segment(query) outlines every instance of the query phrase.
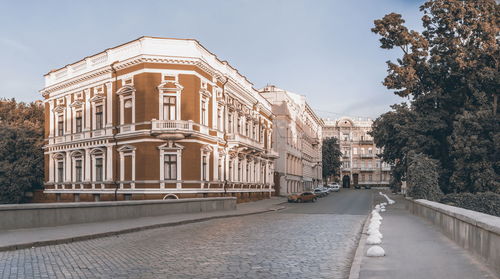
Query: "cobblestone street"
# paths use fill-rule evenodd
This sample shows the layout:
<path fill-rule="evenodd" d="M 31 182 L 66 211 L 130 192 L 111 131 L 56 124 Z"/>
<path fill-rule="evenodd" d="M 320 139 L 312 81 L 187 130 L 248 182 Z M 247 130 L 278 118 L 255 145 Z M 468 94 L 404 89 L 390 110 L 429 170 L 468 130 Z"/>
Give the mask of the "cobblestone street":
<path fill-rule="evenodd" d="M 213 220 L 197 223 L 151 230 L 67 244 L 48 246 L 0 253 L 0 278 L 347 278 L 361 224 L 366 215 L 350 214 L 352 209 L 367 212 L 371 202 L 371 191 L 360 191 L 344 190 L 319 200 L 316 204 L 292 204 L 284 211 L 240 217 Z"/>

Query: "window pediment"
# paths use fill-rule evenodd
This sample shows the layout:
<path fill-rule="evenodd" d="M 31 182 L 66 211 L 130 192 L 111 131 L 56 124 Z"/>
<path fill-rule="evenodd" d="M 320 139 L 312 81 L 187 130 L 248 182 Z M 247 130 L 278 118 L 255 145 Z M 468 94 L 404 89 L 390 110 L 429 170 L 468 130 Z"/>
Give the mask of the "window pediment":
<path fill-rule="evenodd" d="M 66 110 L 65 106 L 61 105 L 57 106 L 52 110 L 57 113 L 61 113 L 64 112 L 65 108 Z"/>
<path fill-rule="evenodd" d="M 77 100 L 72 103 L 70 105 L 71 108 L 78 108 L 82 107 L 83 103 L 82 101 L 78 100 Z"/>
<path fill-rule="evenodd" d="M 89 101 L 92 102 L 98 102 L 104 100 L 105 98 L 104 94 L 96 94 L 98 95 L 94 95 L 92 98 L 91 97 Z"/>
<path fill-rule="evenodd" d="M 178 83 L 179 82 L 171 81 L 166 81 L 162 83 L 157 87 L 160 92 L 163 93 L 164 91 L 169 92 L 178 92 L 182 90 L 183 90 L 183 86 Z"/>
<path fill-rule="evenodd" d="M 162 145 L 158 146 L 158 149 L 163 150 L 180 150 L 184 149 L 184 146 L 180 145 L 181 144 L 174 143 L 171 141 L 168 142 Z"/>
<path fill-rule="evenodd" d="M 126 145 L 119 147 L 117 150 L 117 151 L 122 152 L 132 152 L 136 150 L 136 147 L 131 145 Z"/>
<path fill-rule="evenodd" d="M 102 155 L 104 154 L 104 150 L 101 148 L 95 148 L 91 150 L 90 153 L 92 155 Z"/>
<path fill-rule="evenodd" d="M 126 95 L 134 93 L 137 90 L 131 85 L 124 85 L 118 90 L 117 90 L 116 94 L 119 95 Z"/>

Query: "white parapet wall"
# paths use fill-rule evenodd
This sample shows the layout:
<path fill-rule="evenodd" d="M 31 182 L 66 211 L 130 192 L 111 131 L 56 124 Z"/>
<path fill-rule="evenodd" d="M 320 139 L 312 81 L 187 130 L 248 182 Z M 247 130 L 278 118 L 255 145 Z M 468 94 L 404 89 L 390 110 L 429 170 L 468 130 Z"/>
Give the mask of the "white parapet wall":
<path fill-rule="evenodd" d="M 440 228 L 445 235 L 464 248 L 485 262 L 490 269 L 500 278 L 500 217 L 498 217 L 474 211 L 447 205 L 422 199 L 412 200 L 408 203 L 409 211 L 413 214 L 424 218 Z"/>
<path fill-rule="evenodd" d="M 0 205 L 0 230 L 11 230 L 15 229 L 57 226 L 82 223 L 98 222 L 122 219 L 158 216 L 172 214 L 203 212 L 230 210 L 236 210 L 236 198 L 232 197 L 222 197 L 220 198 L 200 198 L 194 199 L 160 200 L 124 201 L 110 202 L 88 202 L 32 204 Z"/>

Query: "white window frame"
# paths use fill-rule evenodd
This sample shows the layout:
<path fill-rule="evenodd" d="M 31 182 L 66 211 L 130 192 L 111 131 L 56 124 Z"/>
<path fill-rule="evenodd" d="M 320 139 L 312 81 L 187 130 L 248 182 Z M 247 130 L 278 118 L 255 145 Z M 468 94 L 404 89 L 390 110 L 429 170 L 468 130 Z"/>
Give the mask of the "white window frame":
<path fill-rule="evenodd" d="M 122 80 L 122 84 L 124 84 L 116 93 L 119 97 L 120 121 L 120 132 L 126 132 L 135 130 L 135 110 L 136 106 L 135 101 L 135 94 L 136 90 L 133 84 L 133 78 L 127 78 Z M 126 125 L 124 121 L 125 119 L 125 105 L 128 100 L 130 100 L 132 104 L 131 109 L 131 122 Z M 132 83 L 125 84 L 126 80 L 132 80 Z M 124 125 L 128 126 L 125 129 Z"/>
<path fill-rule="evenodd" d="M 164 97 L 176 97 L 176 111 L 175 120 L 181 120 L 181 101 L 183 86 L 179 84 L 178 79 L 178 74 L 162 74 L 162 82 L 157 88 L 159 92 L 159 113 L 158 120 L 169 120 L 164 118 Z M 174 79 L 165 79 L 168 77 L 174 77 Z M 172 83 L 175 87 L 169 87 Z"/>
<path fill-rule="evenodd" d="M 91 159 L 92 177 L 91 175 L 92 187 L 95 188 L 95 184 L 101 184 L 101 187 L 103 187 L 104 183 L 107 179 L 106 174 L 106 168 L 108 167 L 106 164 L 106 152 L 104 148 L 95 148 L 90 151 Z M 97 180 L 97 170 L 96 159 L 102 159 L 102 180 L 98 181 Z"/>
<path fill-rule="evenodd" d="M 95 131 L 96 130 L 101 130 L 105 129 L 106 123 L 106 111 L 107 109 L 106 104 L 106 100 L 105 96 L 101 94 L 96 94 L 98 95 L 95 95 L 90 99 L 92 111 L 92 125 L 91 129 Z M 96 112 L 96 107 L 98 106 L 102 106 L 102 125 L 101 129 L 97 129 Z"/>
<path fill-rule="evenodd" d="M 66 167 L 65 160 L 65 155 L 62 153 L 57 153 L 53 155 L 53 159 L 55 167 L 54 168 L 54 183 L 57 184 L 63 184 L 65 180 Z M 58 165 L 59 167 L 59 163 L 62 163 L 63 168 L 62 170 L 61 181 L 59 178 L 60 173 L 59 170 Z"/>
<path fill-rule="evenodd" d="M 125 157 L 129 156 L 132 157 L 131 160 L 131 173 L 131 181 L 130 183 L 131 189 L 135 189 L 136 171 L 136 147 L 131 145 L 124 145 L 117 149 L 119 153 L 120 159 L 120 188 L 123 188 L 123 186 L 125 179 Z"/>
<path fill-rule="evenodd" d="M 159 165 L 160 169 L 160 188 L 163 189 L 165 188 L 165 183 L 176 183 L 176 188 L 181 190 L 182 186 L 182 151 L 185 147 L 181 145 L 170 141 L 162 145 L 158 146 L 158 148 L 160 151 Z M 177 180 L 166 180 L 164 170 L 164 161 L 165 155 L 177 155 Z"/>
<path fill-rule="evenodd" d="M 84 180 L 84 154 L 82 151 L 78 150 L 77 150 L 70 153 L 72 166 L 72 184 L 82 184 Z M 76 161 L 79 160 L 81 161 L 81 174 L 80 181 L 77 181 L 76 177 Z"/>

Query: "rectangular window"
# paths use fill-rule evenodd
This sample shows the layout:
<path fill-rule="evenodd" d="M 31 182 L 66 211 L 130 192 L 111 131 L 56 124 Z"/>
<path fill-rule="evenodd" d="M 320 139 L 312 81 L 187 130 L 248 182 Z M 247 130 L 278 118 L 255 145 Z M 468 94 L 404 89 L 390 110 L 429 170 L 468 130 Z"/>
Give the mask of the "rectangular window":
<path fill-rule="evenodd" d="M 201 104 L 201 124 L 203 125 L 207 125 L 207 115 L 206 117 L 207 112 L 206 103 L 207 103 L 205 99 L 202 99 Z"/>
<path fill-rule="evenodd" d="M 75 182 L 81 182 L 82 180 L 82 160 L 80 159 L 76 159 L 75 162 Z"/>
<path fill-rule="evenodd" d="M 222 117 L 222 110 L 219 108 L 217 112 L 217 126 L 218 130 L 222 131 L 223 130 Z"/>
<path fill-rule="evenodd" d="M 57 182 L 63 182 L 64 174 L 64 166 L 63 161 L 58 161 L 57 164 Z"/>
<path fill-rule="evenodd" d="M 229 161 L 229 181 L 232 181 L 233 179 L 233 161 Z"/>
<path fill-rule="evenodd" d="M 369 174 L 369 180 L 371 183 L 373 176 L 372 178 L 372 174 Z"/>
<path fill-rule="evenodd" d="M 207 172 L 207 157 L 208 156 L 204 155 L 202 157 L 202 180 L 206 181 L 207 179 L 208 181 Z"/>
<path fill-rule="evenodd" d="M 95 181 L 103 181 L 103 159 L 101 158 L 96 158 L 95 161 Z"/>
<path fill-rule="evenodd" d="M 218 174 L 219 180 L 222 180 L 223 179 L 222 172 L 222 159 L 219 159 L 218 162 Z"/>
<path fill-rule="evenodd" d="M 76 123 L 75 132 L 78 133 L 82 132 L 82 113 L 81 111 L 77 111 L 75 117 L 75 121 Z"/>
<path fill-rule="evenodd" d="M 95 115 L 96 119 L 96 129 L 102 129 L 103 127 L 103 106 L 101 105 L 97 106 L 96 107 L 96 111 Z"/>
<path fill-rule="evenodd" d="M 64 134 L 64 119 L 62 114 L 61 114 L 59 115 L 58 116 L 58 122 L 57 126 L 58 130 L 58 134 L 56 135 L 61 136 Z"/>
<path fill-rule="evenodd" d="M 176 120 L 176 97 L 174 96 L 164 96 L 163 101 L 163 119 L 166 120 Z"/>
<path fill-rule="evenodd" d="M 228 119 L 228 131 L 229 133 L 233 133 L 233 115 L 231 114 L 229 114 Z"/>
<path fill-rule="evenodd" d="M 164 179 L 167 180 L 177 180 L 177 155 L 173 154 L 167 154 L 165 155 L 164 156 Z"/>

